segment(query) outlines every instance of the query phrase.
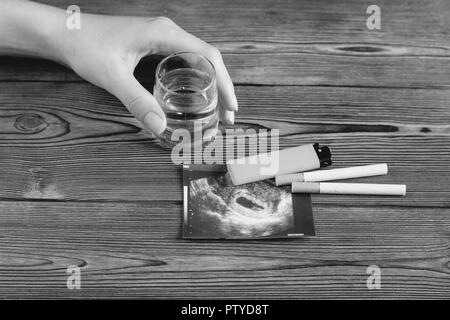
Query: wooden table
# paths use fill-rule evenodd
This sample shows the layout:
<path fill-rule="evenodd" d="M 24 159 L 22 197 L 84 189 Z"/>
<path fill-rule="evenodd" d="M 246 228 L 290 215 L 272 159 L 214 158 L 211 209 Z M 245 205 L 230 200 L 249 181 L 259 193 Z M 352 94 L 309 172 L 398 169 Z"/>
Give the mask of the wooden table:
<path fill-rule="evenodd" d="M 168 15 L 185 29 L 220 48 L 235 84 L 240 107 L 236 126 L 278 128 L 281 134 L 280 147 L 289 147 L 316 141 L 331 146 L 336 167 L 388 162 L 390 175 L 369 179 L 375 183 L 407 183 L 407 197 L 343 196 L 313 195 L 313 205 L 317 237 L 291 241 L 186 241 L 181 239 L 182 203 L 181 170 L 171 162 L 169 153 L 161 149 L 153 138 L 142 132 L 137 122 L 115 98 L 81 79 L 66 68 L 41 60 L 0 57 L 0 298 L 64 298 L 68 297 L 159 298 L 450 298 L 450 32 L 450 2 L 446 0 L 426 1 L 376 1 L 381 8 L 381 30 L 368 30 L 366 25 L 368 1 L 310 1 L 288 0 L 231 1 L 225 0 L 157 1 L 139 0 L 125 1 L 77 0 L 83 12 L 148 16 Z M 381 267 L 381 290 L 369 290 L 366 285 L 368 265 Z M 81 290 L 69 290 L 66 286 L 69 265 L 81 266 Z M 138 75 L 141 81 L 152 80 L 152 61 Z M 62 0 L 41 1 L 64 8 L 70 3 Z"/>

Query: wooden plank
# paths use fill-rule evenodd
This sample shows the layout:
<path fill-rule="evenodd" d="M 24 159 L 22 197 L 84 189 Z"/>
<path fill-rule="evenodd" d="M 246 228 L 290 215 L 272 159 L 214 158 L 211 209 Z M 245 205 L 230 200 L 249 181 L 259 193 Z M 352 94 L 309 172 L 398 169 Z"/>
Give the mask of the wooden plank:
<path fill-rule="evenodd" d="M 450 121 L 450 90 L 428 89 L 378 88 L 314 87 L 278 86 L 237 86 L 236 91 L 239 101 L 240 109 L 236 116 L 250 122 L 253 118 L 303 121 L 309 123 L 334 122 L 342 124 L 374 124 L 391 125 L 405 132 L 409 129 L 403 125 L 410 126 L 411 134 L 418 130 L 420 125 L 435 126 L 434 130 L 426 130 L 428 134 L 443 133 L 445 127 Z M 0 82 L 0 106 L 1 110 L 10 109 L 31 110 L 38 109 L 42 111 L 49 110 L 55 113 L 59 110 L 73 113 L 85 114 L 91 118 L 106 117 L 124 122 L 126 117 L 130 118 L 129 123 L 136 124 L 127 110 L 117 99 L 103 90 L 86 83 L 66 83 Z"/>
<path fill-rule="evenodd" d="M 171 161 L 169 152 L 161 149 L 153 138 L 141 130 L 137 121 L 110 95 L 92 86 L 74 83 L 3 83 L 0 98 L 0 169 L 2 176 L 0 198 L 29 199 L 181 200 L 181 172 Z M 370 182 L 408 183 L 408 196 L 404 198 L 380 197 L 322 196 L 314 197 L 315 201 L 326 203 L 344 203 L 355 201 L 369 205 L 386 204 L 398 204 L 416 206 L 448 206 L 450 190 L 447 181 L 450 164 L 448 90 L 423 90 L 389 89 L 382 90 L 346 88 L 239 87 L 237 92 L 242 105 L 237 118 L 237 128 L 279 128 L 281 135 L 280 148 L 317 141 L 332 146 L 334 167 L 338 167 L 383 162 L 389 163 L 390 173 L 385 177 L 371 178 Z"/>
<path fill-rule="evenodd" d="M 448 298 L 450 293 L 449 244 L 449 230 L 448 209 L 381 207 L 377 208 L 315 205 L 314 210 L 318 237 L 289 241 L 209 242 L 180 240 L 181 224 L 181 205 L 158 202 L 123 203 L 71 202 L 22 202 L 7 201 L 0 204 L 0 295 L 4 298 L 123 297 L 186 298 L 426 298 Z M 366 268 L 374 263 L 382 269 L 381 290 L 367 290 L 366 285 Z M 81 266 L 81 290 L 67 290 L 66 285 L 67 275 L 66 270 L 69 265 Z"/>
<path fill-rule="evenodd" d="M 408 56 L 389 57 L 367 54 L 352 54 L 346 55 L 330 53 L 251 53 L 245 54 L 238 52 L 234 53 L 224 53 L 224 59 L 232 78 L 236 85 L 245 84 L 266 85 L 336 86 L 414 88 L 450 88 L 450 81 L 448 76 L 450 72 L 449 55 L 443 58 L 429 57 L 425 59 L 414 59 Z M 14 58 L 0 58 L 0 81 L 82 81 L 79 77 L 67 69 L 50 62 L 42 62 L 38 60 L 29 60 Z M 153 81 L 157 58 L 152 58 L 139 65 L 136 74 L 140 81 Z"/>
<path fill-rule="evenodd" d="M 0 187 L 1 197 L 5 199 L 112 200 L 133 201 L 138 200 L 167 200 L 182 201 L 181 169 L 172 163 L 168 154 L 161 150 L 151 141 L 128 142 L 79 144 L 60 147 L 5 147 L 1 149 L 2 157 L 0 161 L 2 180 Z M 388 176 L 361 179 L 353 182 L 389 183 L 405 183 L 408 187 L 407 197 L 367 196 L 346 196 L 318 195 L 313 198 L 314 203 L 342 204 L 357 203 L 368 205 L 391 205 L 448 207 L 450 204 L 448 178 L 449 173 L 448 154 L 448 139 L 430 138 L 423 142 L 423 138 L 407 139 L 377 138 L 352 138 L 344 137 L 332 139 L 307 137 L 281 142 L 281 148 L 319 141 L 328 144 L 334 153 L 335 168 L 349 166 L 385 162 L 389 164 L 390 172 Z M 434 154 L 438 148 L 442 148 L 438 155 Z"/>
<path fill-rule="evenodd" d="M 414 44 L 421 43 L 425 45 L 443 47 L 448 46 L 450 42 L 447 32 L 449 27 L 450 4 L 445 0 L 428 1 L 424 0 L 416 1 L 400 0 L 396 1 L 382 0 L 376 2 L 381 9 L 381 31 L 372 31 L 367 29 L 366 24 L 368 4 L 364 1 L 354 0 L 342 2 L 294 0 L 274 2 L 269 0 L 232 1 L 224 0 L 211 0 L 207 2 L 200 0 L 176 0 L 169 3 L 161 1 L 135 0 L 124 2 L 120 0 L 106 0 L 100 1 L 78 0 L 77 4 L 83 12 L 119 15 L 130 15 L 152 17 L 164 15 L 171 18 L 188 31 L 208 41 L 215 42 L 243 42 L 250 41 L 276 43 L 335 42 L 368 42 Z M 40 2 L 54 5 L 66 9 L 68 5 L 66 0 L 41 0 Z"/>
<path fill-rule="evenodd" d="M 372 31 L 366 29 L 366 4 L 356 0 L 333 3 L 326 1 L 285 1 L 275 4 L 270 0 L 259 1 L 233 2 L 218 0 L 206 6 L 203 0 L 189 1 L 189 5 L 180 0 L 168 4 L 158 1 L 137 0 L 125 3 L 118 1 L 78 1 L 82 11 L 102 13 L 147 16 L 168 15 L 189 31 L 221 49 L 233 80 L 238 84 L 360 86 L 426 88 L 449 88 L 450 65 L 448 61 L 450 57 L 449 38 L 447 34 L 450 5 L 448 1 L 382 1 L 377 3 L 382 9 L 382 30 Z M 55 64 L 31 60 L 1 58 L 0 63 L 0 80 L 45 81 L 81 81 L 78 77 L 68 70 Z M 154 58 L 149 63 L 145 63 L 137 73 L 141 81 L 154 78 Z M 63 7 L 67 5 L 65 1 L 53 0 L 44 2 Z"/>

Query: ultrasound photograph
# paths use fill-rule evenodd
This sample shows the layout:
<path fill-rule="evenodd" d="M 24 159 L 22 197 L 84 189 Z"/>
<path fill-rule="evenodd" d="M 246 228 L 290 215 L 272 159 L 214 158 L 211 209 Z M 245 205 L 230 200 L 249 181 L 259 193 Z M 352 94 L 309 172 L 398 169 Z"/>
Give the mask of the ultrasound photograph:
<path fill-rule="evenodd" d="M 315 235 L 310 195 L 304 194 L 291 194 L 290 187 L 277 187 L 273 180 L 269 180 L 235 186 L 226 170 L 226 166 L 219 165 L 215 166 L 192 165 L 184 167 L 184 217 L 183 238 L 194 239 L 247 239 L 270 238 L 289 238 Z"/>

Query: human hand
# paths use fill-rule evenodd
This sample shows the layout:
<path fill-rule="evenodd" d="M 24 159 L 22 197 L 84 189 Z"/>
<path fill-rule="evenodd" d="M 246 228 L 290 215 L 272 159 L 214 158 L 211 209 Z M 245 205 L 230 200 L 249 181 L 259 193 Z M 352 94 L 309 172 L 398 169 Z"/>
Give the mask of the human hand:
<path fill-rule="evenodd" d="M 216 48 L 186 32 L 169 19 L 164 17 L 150 18 L 107 16 L 87 14 L 82 14 L 82 26 L 80 30 L 66 30 L 58 36 L 58 46 L 64 63 L 70 67 L 81 77 L 115 95 L 144 126 L 156 134 L 162 133 L 166 126 L 166 118 L 156 99 L 136 79 L 133 74 L 135 67 L 143 57 L 151 54 L 168 55 L 175 52 L 188 51 L 203 54 L 212 62 L 216 70 L 219 98 L 219 115 L 222 122 L 229 124 L 234 124 L 234 113 L 238 107 L 233 85 L 220 53 Z"/>

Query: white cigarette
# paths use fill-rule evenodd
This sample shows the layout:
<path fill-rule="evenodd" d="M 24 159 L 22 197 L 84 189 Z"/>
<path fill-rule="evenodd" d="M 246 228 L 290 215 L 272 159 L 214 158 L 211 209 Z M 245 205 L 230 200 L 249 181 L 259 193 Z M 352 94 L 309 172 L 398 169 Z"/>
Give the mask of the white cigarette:
<path fill-rule="evenodd" d="M 275 177 L 276 186 L 287 185 L 293 182 L 312 182 L 329 181 L 345 179 L 364 177 L 374 176 L 381 175 L 386 175 L 388 171 L 387 163 L 378 164 L 352 167 L 327 170 L 319 170 L 307 172 L 292 174 L 282 175 Z"/>
<path fill-rule="evenodd" d="M 333 194 L 353 194 L 376 195 L 397 195 L 404 196 L 406 193 L 406 185 L 402 184 L 373 184 L 351 183 L 338 183 L 316 182 L 292 182 L 292 193 L 310 193 Z"/>

